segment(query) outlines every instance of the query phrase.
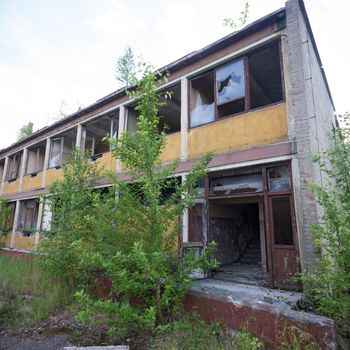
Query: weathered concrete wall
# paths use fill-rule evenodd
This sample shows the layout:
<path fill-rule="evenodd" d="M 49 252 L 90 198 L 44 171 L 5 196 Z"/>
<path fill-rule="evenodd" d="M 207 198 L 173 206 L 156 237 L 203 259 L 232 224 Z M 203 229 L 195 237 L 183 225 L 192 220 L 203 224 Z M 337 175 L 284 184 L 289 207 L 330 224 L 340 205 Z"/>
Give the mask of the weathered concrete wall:
<path fill-rule="evenodd" d="M 235 293 L 228 292 L 223 289 L 220 293 L 211 288 L 207 288 L 203 283 L 197 288 L 192 288 L 187 294 L 184 301 L 186 311 L 196 311 L 208 324 L 218 320 L 227 331 L 249 330 L 254 334 L 262 338 L 267 349 L 280 349 L 280 339 L 287 340 L 283 334 L 299 330 L 312 341 L 318 343 L 321 349 L 330 350 L 336 349 L 336 336 L 334 323 L 331 319 L 313 314 L 294 310 L 284 302 L 278 302 L 284 298 L 283 294 L 279 296 L 271 297 L 273 293 L 271 289 L 266 295 L 264 291 L 258 291 L 258 296 L 251 295 L 251 301 L 248 294 L 255 294 L 251 292 L 252 286 L 237 285 L 230 287 Z"/>
<path fill-rule="evenodd" d="M 316 222 L 319 214 L 315 199 L 308 187 L 310 183 L 323 183 L 318 167 L 312 163 L 313 156 L 319 153 L 321 148 L 328 145 L 326 133 L 331 130 L 331 122 L 334 118 L 334 112 L 310 37 L 303 14 L 300 8 L 298 0 L 291 0 L 286 2 L 286 16 L 287 20 L 286 37 L 282 41 L 283 49 L 286 89 L 286 96 L 289 126 L 289 138 L 296 141 L 297 154 L 292 161 L 292 165 L 299 243 L 303 266 L 305 261 L 314 261 L 315 255 L 310 226 L 311 222 Z"/>

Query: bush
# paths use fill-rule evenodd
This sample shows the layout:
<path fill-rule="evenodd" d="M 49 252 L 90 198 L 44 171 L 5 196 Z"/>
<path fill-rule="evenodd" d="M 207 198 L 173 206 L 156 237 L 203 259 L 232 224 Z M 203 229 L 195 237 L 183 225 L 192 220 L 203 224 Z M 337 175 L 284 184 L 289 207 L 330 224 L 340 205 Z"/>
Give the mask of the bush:
<path fill-rule="evenodd" d="M 326 179 L 323 186 L 313 185 L 311 187 L 323 212 L 320 223 L 312 226 L 315 244 L 319 249 L 322 256 L 318 261 L 317 267 L 309 267 L 309 270 L 302 273 L 301 278 L 305 288 L 305 300 L 307 307 L 335 320 L 340 334 L 349 336 L 350 318 L 350 146 L 349 142 L 350 138 L 349 115 L 345 115 L 343 128 L 338 128 L 329 136 L 333 144 L 333 149 L 324 151 L 320 158 L 315 159 Z"/>

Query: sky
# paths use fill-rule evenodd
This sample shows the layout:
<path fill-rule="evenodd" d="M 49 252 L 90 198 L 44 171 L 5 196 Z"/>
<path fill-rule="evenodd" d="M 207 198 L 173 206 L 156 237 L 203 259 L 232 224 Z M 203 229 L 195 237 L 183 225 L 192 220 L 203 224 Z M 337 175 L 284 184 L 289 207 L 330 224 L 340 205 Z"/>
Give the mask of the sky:
<path fill-rule="evenodd" d="M 135 55 L 159 68 L 232 32 L 222 24 L 225 17 L 237 18 L 244 5 L 245 0 L 147 0 L 0 0 L 0 148 L 6 147 L 16 141 L 17 130 L 27 122 L 32 121 L 36 130 L 53 123 L 62 111 L 67 114 L 75 112 L 81 106 L 85 107 L 120 87 L 114 76 L 116 60 L 127 46 L 131 46 Z M 350 0 L 304 0 L 338 114 L 350 110 L 348 83 L 350 79 L 349 58 L 350 54 L 348 17 L 350 12 Z M 284 6 L 284 0 L 250 0 L 250 10 L 248 23 Z"/>

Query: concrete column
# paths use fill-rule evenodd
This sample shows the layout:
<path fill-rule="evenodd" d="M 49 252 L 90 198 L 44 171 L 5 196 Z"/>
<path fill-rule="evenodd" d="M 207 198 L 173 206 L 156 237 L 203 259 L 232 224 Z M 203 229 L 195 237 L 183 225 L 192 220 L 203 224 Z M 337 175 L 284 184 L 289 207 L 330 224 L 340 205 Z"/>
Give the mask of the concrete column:
<path fill-rule="evenodd" d="M 22 192 L 23 184 L 23 176 L 24 178 L 27 163 L 28 155 L 28 149 L 26 148 L 24 148 L 22 156 L 21 169 L 20 168 L 19 183 L 19 192 Z"/>
<path fill-rule="evenodd" d="M 184 77 L 184 78 L 181 79 L 181 153 L 180 157 L 181 161 L 184 161 L 188 159 L 188 130 L 189 116 L 188 107 L 189 103 L 188 98 L 188 79 Z"/>
<path fill-rule="evenodd" d="M 121 106 L 119 110 L 119 118 L 118 135 L 118 139 L 122 133 L 126 130 L 127 122 L 126 118 L 127 118 L 126 114 L 126 110 L 125 106 Z M 116 171 L 117 173 L 121 172 L 122 168 L 121 162 L 118 158 L 116 161 Z"/>
<path fill-rule="evenodd" d="M 43 171 L 42 178 L 42 188 L 45 188 L 46 186 L 46 179 L 47 171 L 49 163 L 50 149 L 51 144 L 51 140 L 52 139 L 48 138 L 46 140 L 46 146 L 45 155 Z"/>
<path fill-rule="evenodd" d="M 8 171 L 9 158 L 7 155 L 5 159 L 4 170 L 1 181 L 0 193 L 0 197 L 3 193 L 3 191 L 6 180 L 7 173 Z"/>
<path fill-rule="evenodd" d="M 80 123 L 77 127 L 76 145 L 76 149 L 81 149 L 82 147 L 82 126 Z"/>
<path fill-rule="evenodd" d="M 16 204 L 14 218 L 12 233 L 10 248 L 14 248 L 15 246 L 16 235 L 16 231 L 18 224 L 19 217 L 20 211 L 20 201 L 18 200 L 17 199 Z"/>
<path fill-rule="evenodd" d="M 36 249 L 38 245 L 40 237 L 41 224 L 43 215 L 44 201 L 45 200 L 41 199 L 39 204 L 37 221 L 36 228 L 37 231 L 35 235 L 34 249 Z"/>

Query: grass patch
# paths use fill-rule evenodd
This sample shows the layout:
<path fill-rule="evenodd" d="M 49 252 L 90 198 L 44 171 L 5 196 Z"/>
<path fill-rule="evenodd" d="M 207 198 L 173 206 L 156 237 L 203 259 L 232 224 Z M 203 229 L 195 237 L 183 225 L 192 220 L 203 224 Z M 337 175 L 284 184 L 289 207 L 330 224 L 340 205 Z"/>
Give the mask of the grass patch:
<path fill-rule="evenodd" d="M 48 315 L 67 302 L 70 298 L 71 293 L 66 283 L 53 278 L 43 271 L 37 264 L 34 259 L 23 258 L 4 255 L 0 255 L 0 305 L 1 309 L 0 318 L 0 329 L 7 329 L 18 326 L 19 324 L 35 322 L 45 319 Z"/>

